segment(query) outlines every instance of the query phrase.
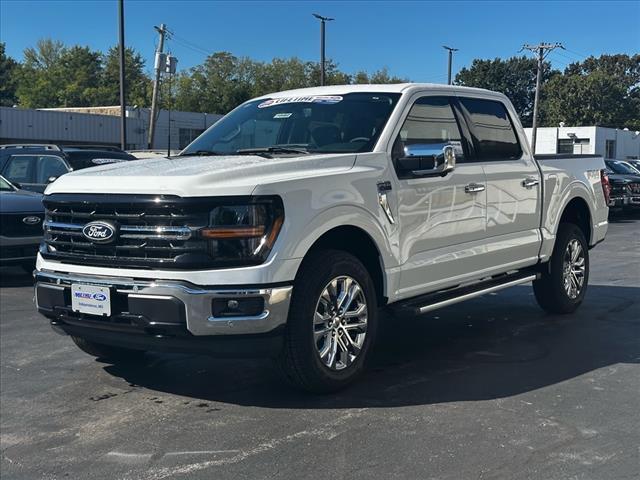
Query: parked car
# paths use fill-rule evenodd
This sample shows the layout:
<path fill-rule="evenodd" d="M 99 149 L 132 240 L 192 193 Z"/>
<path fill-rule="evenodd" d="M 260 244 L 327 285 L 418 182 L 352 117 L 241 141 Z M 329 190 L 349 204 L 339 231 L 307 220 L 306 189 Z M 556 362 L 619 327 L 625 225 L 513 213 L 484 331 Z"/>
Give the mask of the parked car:
<path fill-rule="evenodd" d="M 640 173 L 640 159 L 627 159 L 626 162 L 631 165 L 634 169 L 638 171 L 639 175 Z"/>
<path fill-rule="evenodd" d="M 59 332 L 68 334 L 84 352 L 118 362 L 148 350 L 200 352 L 224 356 L 271 356 L 294 385 L 315 392 L 335 391 L 351 383 L 362 372 L 375 338 L 380 306 L 417 315 L 508 287 L 532 282 L 536 299 L 543 309 L 556 315 L 574 312 L 584 299 L 589 276 L 589 251 L 606 237 L 608 190 L 601 156 L 548 155 L 533 156 L 513 106 L 504 95 L 480 89 L 423 84 L 332 86 L 276 93 L 245 102 L 197 138 L 179 156 L 108 165 L 66 175 L 48 187 L 44 200 L 46 208 L 45 237 L 37 263 L 37 308 Z"/>
<path fill-rule="evenodd" d="M 640 207 L 640 173 L 636 173 L 636 170 L 627 161 L 607 160 L 605 162 L 612 189 L 610 203 L 610 207 L 626 210 L 634 210 Z"/>
<path fill-rule="evenodd" d="M 0 145 L 0 174 L 10 181 L 21 186 L 21 188 L 43 193 L 47 185 L 59 177 L 71 171 L 113 162 L 135 160 L 133 156 L 121 150 L 110 147 L 106 148 L 100 148 L 96 146 L 86 147 L 78 146 L 38 145 L 24 144 L 20 145 Z"/>
<path fill-rule="evenodd" d="M 44 208 L 41 194 L 19 189 L 0 175 L 0 265 L 4 266 L 11 265 L 19 265 L 29 272 L 34 270 L 36 257 L 43 234 L 42 222 L 44 217 Z"/>

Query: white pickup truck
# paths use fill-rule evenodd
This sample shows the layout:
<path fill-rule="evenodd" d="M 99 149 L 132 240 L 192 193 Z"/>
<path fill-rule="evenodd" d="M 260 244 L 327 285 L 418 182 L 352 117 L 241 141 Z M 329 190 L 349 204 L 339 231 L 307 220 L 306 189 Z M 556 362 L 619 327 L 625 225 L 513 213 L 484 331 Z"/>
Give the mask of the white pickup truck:
<path fill-rule="evenodd" d="M 345 387 L 361 373 L 376 335 L 380 307 L 395 308 L 418 314 L 514 285 L 532 282 L 536 298 L 543 309 L 556 314 L 573 312 L 584 299 L 589 275 L 589 250 L 604 239 L 608 224 L 608 183 L 602 158 L 591 156 L 533 156 L 513 106 L 504 95 L 484 90 L 428 84 L 328 86 L 276 93 L 245 102 L 212 126 L 176 157 L 106 165 L 65 175 L 46 188 L 44 234 L 35 272 L 37 307 L 57 331 L 69 335 L 84 352 L 114 361 L 130 360 L 145 351 L 201 352 L 219 356 L 272 356 L 290 381 L 309 391 L 326 392 Z"/>

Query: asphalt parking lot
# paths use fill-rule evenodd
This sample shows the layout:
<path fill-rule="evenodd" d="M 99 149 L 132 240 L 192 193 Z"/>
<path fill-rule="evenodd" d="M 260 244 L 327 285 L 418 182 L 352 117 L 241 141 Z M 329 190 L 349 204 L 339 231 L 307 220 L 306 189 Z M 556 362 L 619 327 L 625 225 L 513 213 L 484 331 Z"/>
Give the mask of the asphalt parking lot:
<path fill-rule="evenodd" d="M 55 334 L 33 308 L 31 278 L 14 269 L 1 271 L 0 350 L 0 423 L 1 475 L 3 479 L 301 479 L 305 478 L 500 479 L 638 479 L 640 459 L 640 216 L 614 218 L 606 241 L 591 252 L 591 280 L 585 303 L 574 316 L 556 317 L 545 314 L 536 306 L 530 286 L 517 287 L 415 319 L 384 318 L 373 361 L 365 377 L 354 387 L 334 396 L 311 396 L 288 389 L 279 382 L 268 361 L 217 360 L 199 356 L 147 354 L 144 364 L 126 367 L 101 363 L 80 352 L 69 339 Z"/>

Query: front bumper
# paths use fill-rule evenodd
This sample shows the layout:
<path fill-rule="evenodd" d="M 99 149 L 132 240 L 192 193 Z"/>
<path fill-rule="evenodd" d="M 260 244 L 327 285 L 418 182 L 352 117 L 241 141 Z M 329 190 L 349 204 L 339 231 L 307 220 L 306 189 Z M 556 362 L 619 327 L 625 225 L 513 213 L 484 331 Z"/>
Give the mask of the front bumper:
<path fill-rule="evenodd" d="M 640 194 L 633 194 L 628 197 L 628 204 L 629 206 L 640 207 Z"/>
<path fill-rule="evenodd" d="M 169 338 L 179 339 L 179 343 L 188 350 L 189 341 L 207 340 L 212 338 L 239 339 L 260 336 L 278 336 L 286 324 L 292 290 L 292 285 L 245 287 L 208 287 L 198 286 L 185 282 L 157 280 L 153 281 L 128 278 L 73 274 L 41 270 L 35 273 L 36 304 L 39 312 L 49 318 L 55 328 L 69 334 L 83 335 L 98 342 L 102 340 L 112 344 L 118 340 L 166 339 L 162 342 L 156 342 L 159 350 L 166 350 L 161 345 Z M 71 308 L 71 284 L 98 285 L 108 287 L 111 293 L 111 317 L 101 317 L 74 312 Z M 214 299 L 228 299 L 262 298 L 265 306 L 261 313 L 250 316 L 214 316 L 212 306 Z M 144 348 L 155 349 L 152 342 Z M 105 332 L 103 336 L 96 337 L 98 332 Z"/>
<path fill-rule="evenodd" d="M 8 237 L 0 235 L 0 265 L 9 265 L 31 261 L 35 261 L 38 250 L 38 247 L 43 237 Z"/>

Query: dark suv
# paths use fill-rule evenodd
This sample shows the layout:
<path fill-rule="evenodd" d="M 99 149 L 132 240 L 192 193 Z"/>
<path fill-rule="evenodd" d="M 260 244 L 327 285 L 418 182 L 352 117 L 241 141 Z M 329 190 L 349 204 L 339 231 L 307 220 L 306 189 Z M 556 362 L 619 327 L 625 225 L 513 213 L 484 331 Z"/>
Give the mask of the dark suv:
<path fill-rule="evenodd" d="M 24 189 L 43 193 L 47 185 L 60 176 L 73 170 L 77 170 L 112 162 L 136 160 L 133 156 L 119 149 L 113 147 L 91 146 L 67 146 L 31 144 L 23 144 L 19 145 L 0 145 L 0 174 L 8 180 Z"/>

